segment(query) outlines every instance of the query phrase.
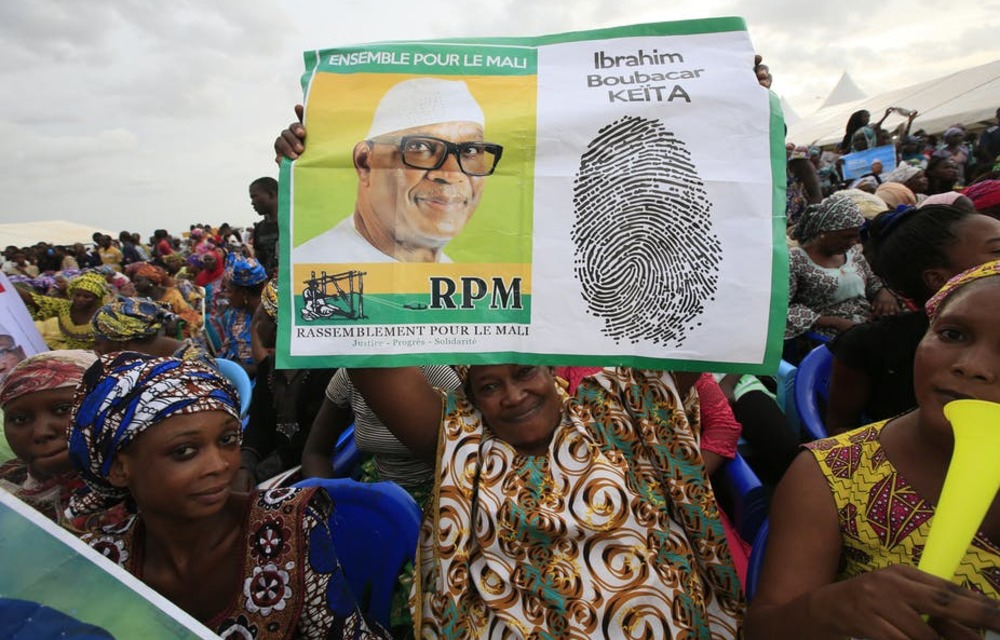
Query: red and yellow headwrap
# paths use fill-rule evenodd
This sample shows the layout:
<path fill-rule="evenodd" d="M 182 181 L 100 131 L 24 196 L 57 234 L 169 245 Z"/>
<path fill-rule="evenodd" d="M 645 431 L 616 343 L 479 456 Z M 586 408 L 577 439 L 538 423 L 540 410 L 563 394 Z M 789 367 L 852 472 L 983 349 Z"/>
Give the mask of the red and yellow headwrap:
<path fill-rule="evenodd" d="M 1000 275 L 1000 260 L 995 260 L 967 270 L 953 277 L 926 303 L 925 308 L 928 317 L 933 321 L 944 302 L 957 291 L 969 284 L 981 279 Z"/>
<path fill-rule="evenodd" d="M 96 352 L 81 350 L 60 350 L 44 352 L 26 358 L 11 369 L 0 384 L 0 407 L 6 406 L 10 402 L 28 394 L 66 387 L 75 388 L 83 378 L 84 373 L 97 359 Z"/>
<path fill-rule="evenodd" d="M 167 283 L 169 277 L 165 270 L 157 266 L 146 263 L 141 263 L 135 268 L 133 276 L 136 277 L 140 276 L 149 279 L 154 285 L 163 285 Z"/>

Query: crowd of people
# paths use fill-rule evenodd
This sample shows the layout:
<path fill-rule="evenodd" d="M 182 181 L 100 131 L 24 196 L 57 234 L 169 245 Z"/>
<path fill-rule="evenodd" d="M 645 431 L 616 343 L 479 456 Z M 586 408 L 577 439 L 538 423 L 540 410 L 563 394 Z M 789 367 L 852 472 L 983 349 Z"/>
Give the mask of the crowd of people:
<path fill-rule="evenodd" d="M 825 417 L 831 438 L 806 443 L 785 418 L 769 377 L 519 364 L 298 370 L 276 368 L 278 237 L 276 180 L 262 177 L 249 185 L 252 207 L 264 218 L 250 230 L 194 225 L 180 239 L 160 229 L 146 242 L 132 232 L 94 236 L 93 245 L 6 247 L 3 266 L 50 349 L 0 370 L 0 407 L 10 458 L 0 466 L 0 486 L 63 526 L 223 637 L 620 638 L 969 638 L 1000 629 L 1000 504 L 989 511 L 953 582 L 916 570 L 955 443 L 942 406 L 957 398 L 1000 401 L 1000 135 L 992 126 L 974 142 L 960 124 L 943 131 L 940 144 L 905 125 L 895 136 L 858 111 L 832 153 L 789 144 L 787 159 L 790 287 L 785 356 L 792 363 L 820 344 L 835 356 Z M 410 493 L 425 515 L 414 562 L 401 573 L 390 627 L 366 618 L 357 601 L 332 603 L 330 593 L 350 593 L 330 540 L 328 521 L 336 506 L 322 489 L 288 488 L 299 477 L 333 477 L 333 446 L 353 423 L 356 445 L 368 457 L 355 474 L 362 482 L 392 481 Z M 757 474 L 774 490 L 768 546 L 758 592 L 749 606 L 744 594 L 749 548 L 718 501 L 712 480 L 736 453 L 742 436 Z M 478 181 L 493 171 L 459 155 L 462 146 L 407 125 L 409 138 L 441 142 L 440 157 L 384 154 L 416 182 L 434 171 Z M 837 156 L 887 144 L 897 146 L 897 167 L 845 181 Z M 305 129 L 295 122 L 274 143 L 279 159 L 304 152 Z M 247 413 L 221 362 L 237 364 L 254 386 Z M 770 87 L 770 69 L 757 63 L 757 81 Z M 364 142 L 360 161 L 373 163 L 374 143 Z M 280 489 L 257 488 L 277 477 L 286 478 Z M 473 152 L 499 146 L 464 140 Z"/>

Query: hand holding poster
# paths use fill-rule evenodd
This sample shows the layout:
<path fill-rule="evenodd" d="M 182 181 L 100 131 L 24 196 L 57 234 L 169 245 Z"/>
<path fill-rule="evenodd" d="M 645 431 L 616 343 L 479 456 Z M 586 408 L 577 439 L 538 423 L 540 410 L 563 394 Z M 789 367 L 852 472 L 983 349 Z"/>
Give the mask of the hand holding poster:
<path fill-rule="evenodd" d="M 731 18 L 638 26 L 535 38 L 370 44 L 308 53 L 305 77 L 308 148 L 299 160 L 281 166 L 281 257 L 279 366 L 392 366 L 405 364 L 518 362 L 554 364 L 628 364 L 691 369 L 766 371 L 776 368 L 787 303 L 787 262 L 783 234 L 783 128 L 776 100 L 752 74 L 753 51 L 742 19 Z"/>

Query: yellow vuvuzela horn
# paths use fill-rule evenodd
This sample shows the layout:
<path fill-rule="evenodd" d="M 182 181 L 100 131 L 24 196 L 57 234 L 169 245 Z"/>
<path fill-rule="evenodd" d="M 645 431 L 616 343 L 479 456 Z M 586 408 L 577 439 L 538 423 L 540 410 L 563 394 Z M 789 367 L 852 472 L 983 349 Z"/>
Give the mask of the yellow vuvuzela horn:
<path fill-rule="evenodd" d="M 986 401 L 962 399 L 950 402 L 944 407 L 944 414 L 953 427 L 955 445 L 951 460 L 918 569 L 951 581 L 983 520 L 1000 486 L 1000 404 Z"/>

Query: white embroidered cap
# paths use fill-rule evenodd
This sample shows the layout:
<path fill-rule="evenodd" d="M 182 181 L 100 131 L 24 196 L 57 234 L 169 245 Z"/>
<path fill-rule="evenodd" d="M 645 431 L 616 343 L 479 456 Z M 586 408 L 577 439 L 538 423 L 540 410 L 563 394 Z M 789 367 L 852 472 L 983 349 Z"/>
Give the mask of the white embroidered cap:
<path fill-rule="evenodd" d="M 428 78 L 415 78 L 398 83 L 389 89 L 378 104 L 367 139 L 413 127 L 450 122 L 474 122 L 484 127 L 485 121 L 483 111 L 470 92 L 465 82 Z"/>

